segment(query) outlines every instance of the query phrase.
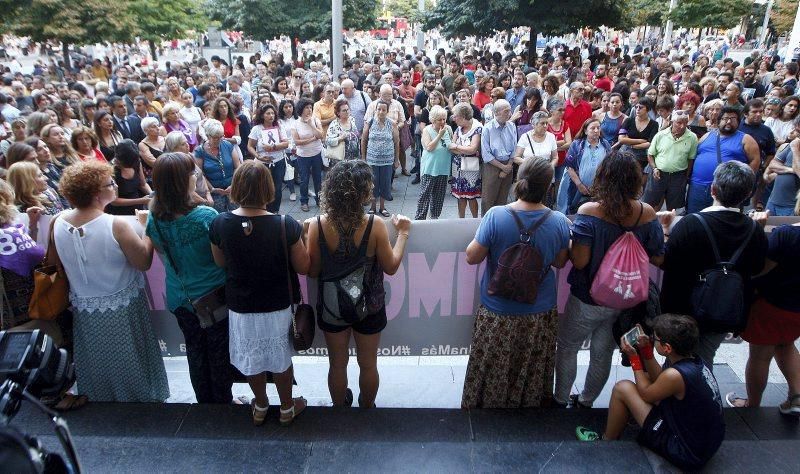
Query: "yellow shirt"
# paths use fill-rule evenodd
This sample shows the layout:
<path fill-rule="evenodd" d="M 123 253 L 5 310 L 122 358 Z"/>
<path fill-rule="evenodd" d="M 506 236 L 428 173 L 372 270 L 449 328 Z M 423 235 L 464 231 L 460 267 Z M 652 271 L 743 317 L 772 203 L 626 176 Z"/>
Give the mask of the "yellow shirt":
<path fill-rule="evenodd" d="M 335 118 L 334 107 L 335 102 L 332 102 L 327 106 L 322 99 L 313 105 L 313 115 L 320 119 L 320 121 L 326 120 L 330 120 Z M 322 129 L 326 135 L 329 124 L 324 124 Z"/>

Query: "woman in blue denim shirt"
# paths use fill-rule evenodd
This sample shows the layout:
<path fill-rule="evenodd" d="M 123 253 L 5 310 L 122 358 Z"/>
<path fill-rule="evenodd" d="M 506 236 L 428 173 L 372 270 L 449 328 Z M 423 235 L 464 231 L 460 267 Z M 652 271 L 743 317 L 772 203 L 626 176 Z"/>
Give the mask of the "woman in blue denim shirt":
<path fill-rule="evenodd" d="M 593 118 L 586 120 L 568 150 L 565 162 L 567 179 L 562 179 L 558 191 L 556 209 L 565 214 L 574 214 L 583 202 L 587 202 L 590 197 L 589 189 L 592 185 L 598 167 L 607 154 L 611 152 L 611 146 L 601 135 L 601 122 L 597 119 Z"/>

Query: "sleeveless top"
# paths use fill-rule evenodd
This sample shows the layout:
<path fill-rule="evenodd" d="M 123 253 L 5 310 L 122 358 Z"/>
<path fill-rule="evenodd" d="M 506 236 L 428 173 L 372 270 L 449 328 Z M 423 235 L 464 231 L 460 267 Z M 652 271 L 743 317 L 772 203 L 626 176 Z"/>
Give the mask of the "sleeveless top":
<path fill-rule="evenodd" d="M 152 176 L 153 168 L 149 165 L 143 160 L 141 160 L 142 167 L 145 177 L 145 178 L 148 183 L 152 183 Z M 164 150 L 159 150 L 150 146 L 146 142 L 145 145 L 156 160 L 164 153 Z"/>
<path fill-rule="evenodd" d="M 375 118 L 368 123 L 369 129 L 366 160 L 369 165 L 374 166 L 381 166 L 392 165 L 394 161 L 393 121 L 387 117 L 383 127 L 380 126 L 379 120 Z"/>
<path fill-rule="evenodd" d="M 604 113 L 600 126 L 602 137 L 606 139 L 610 144 L 615 144 L 618 139 L 619 131 L 623 123 L 623 114 L 616 118 L 616 119 L 609 117 L 608 113 Z"/>
<path fill-rule="evenodd" d="M 681 401 L 674 397 L 669 397 L 661 401 L 659 406 L 665 419 L 678 434 L 678 438 L 691 453 L 702 461 L 706 461 L 716 452 L 724 438 L 725 426 L 722 410 L 722 402 L 717 382 L 711 371 L 698 356 L 681 360 L 670 366 L 681 374 L 685 385 L 685 396 Z M 670 367 L 666 362 L 664 368 Z"/>
<path fill-rule="evenodd" d="M 205 176 L 215 188 L 226 188 L 231 185 L 233 175 L 234 171 L 232 154 L 234 145 L 226 141 L 220 141 L 219 146 L 219 155 L 213 156 L 207 152 L 203 146 L 196 148 L 194 152 L 195 156 L 203 160 L 202 169 Z"/>
<path fill-rule="evenodd" d="M 129 179 L 123 177 L 121 169 L 115 167 L 114 172 L 114 178 L 118 187 L 117 192 L 119 198 L 130 199 L 134 199 L 142 197 L 142 193 L 140 187 L 140 175 L 139 168 L 134 168 L 134 175 Z M 145 205 L 125 206 L 117 206 L 109 204 L 106 208 L 106 212 L 113 215 L 135 215 L 135 209 L 145 209 Z M 143 169 L 145 163 L 142 161 Z"/>
<path fill-rule="evenodd" d="M 360 260 L 364 260 L 365 269 L 363 283 L 365 297 L 367 304 L 368 314 L 376 314 L 385 304 L 385 292 L 383 282 L 383 272 L 376 255 L 367 259 L 366 254 L 370 235 L 375 215 L 370 215 L 360 243 L 356 248 L 353 238 L 356 228 L 346 229 L 336 229 L 339 236 L 339 242 L 333 253 L 329 251 L 320 218 L 317 215 L 317 223 L 319 231 L 319 242 L 321 261 L 320 282 L 325 278 L 333 278 L 342 273 L 342 269 L 351 269 Z"/>
<path fill-rule="evenodd" d="M 744 132 L 738 130 L 729 136 L 722 136 L 718 130 L 710 133 L 706 139 L 698 145 L 695 161 L 690 181 L 695 184 L 704 185 L 710 185 L 713 179 L 713 174 L 718 164 L 717 159 L 717 143 L 719 143 L 721 160 L 723 162 L 734 160 L 747 164 L 748 160 L 744 150 L 742 143 L 745 136 Z"/>
<path fill-rule="evenodd" d="M 129 304 L 132 299 L 136 297 L 144 286 L 143 274 L 129 264 L 113 234 L 114 215 L 102 214 L 96 218 L 77 228 L 62 218 L 58 218 L 54 227 L 54 241 L 69 282 L 70 301 L 77 310 L 87 312 L 116 310 Z"/>
<path fill-rule="evenodd" d="M 227 138 L 232 138 L 235 134 L 237 122 L 232 120 L 228 117 L 223 121 L 224 137 Z"/>
<path fill-rule="evenodd" d="M 548 121 L 547 131 L 551 133 L 556 137 L 556 141 L 564 140 L 564 136 L 567 129 L 568 129 L 565 121 L 563 119 L 559 130 L 554 129 Z M 567 150 L 566 149 L 557 152 L 558 156 L 557 166 L 563 166 L 565 159 Z"/>

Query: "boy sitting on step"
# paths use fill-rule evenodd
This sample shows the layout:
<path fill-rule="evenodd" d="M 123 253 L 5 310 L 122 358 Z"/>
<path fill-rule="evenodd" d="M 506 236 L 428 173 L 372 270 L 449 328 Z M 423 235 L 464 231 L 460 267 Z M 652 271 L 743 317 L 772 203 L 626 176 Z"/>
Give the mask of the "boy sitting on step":
<path fill-rule="evenodd" d="M 631 415 L 642 428 L 637 439 L 640 444 L 654 451 L 682 469 L 693 471 L 703 467 L 721 445 L 725 431 L 721 398 L 717 383 L 709 367 L 693 353 L 699 339 L 698 329 L 694 319 L 683 315 L 665 314 L 658 317 L 653 326 L 654 333 L 652 345 L 649 336 L 641 335 L 633 348 L 623 335 L 620 346 L 630 359 L 636 383 L 627 380 L 619 381 L 614 387 L 610 401 L 606 429 L 602 436 L 583 427 L 576 428 L 576 435 L 581 441 L 617 440 L 621 435 Z M 660 367 L 653 355 L 653 348 L 667 360 Z"/>

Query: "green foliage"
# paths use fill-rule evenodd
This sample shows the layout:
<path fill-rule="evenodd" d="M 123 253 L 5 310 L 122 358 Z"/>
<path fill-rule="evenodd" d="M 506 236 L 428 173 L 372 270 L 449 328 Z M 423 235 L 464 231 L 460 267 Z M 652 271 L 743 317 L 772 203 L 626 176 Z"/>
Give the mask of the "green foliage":
<path fill-rule="evenodd" d="M 129 11 L 136 17 L 136 35 L 144 39 L 159 42 L 163 40 L 180 39 L 188 37 L 190 31 L 204 31 L 207 25 L 207 17 L 201 9 L 202 5 L 196 0 L 131 0 L 128 5 Z"/>
<path fill-rule="evenodd" d="M 771 25 L 778 36 L 790 33 L 793 27 L 795 18 L 798 8 L 798 0 L 776 0 L 773 5 L 773 9 L 770 16 Z"/>
<path fill-rule="evenodd" d="M 647 26 L 660 26 L 665 23 L 667 14 L 668 3 L 663 0 L 628 0 L 624 6 L 626 28 L 627 27 L 631 29 L 636 27 Z M 666 2 L 667 8 L 664 7 Z"/>
<path fill-rule="evenodd" d="M 22 36 L 28 36 L 35 41 L 57 40 L 65 43 L 82 45 L 106 41 L 128 42 L 133 39 L 135 22 L 125 3 L 105 0 L 81 0 L 77 2 L 68 0 L 31 0 L 26 8 L 18 10 L 15 18 L 6 20 L 12 32 Z"/>
<path fill-rule="evenodd" d="M 486 0 L 440 0 L 434 10 L 426 16 L 425 28 L 441 27 L 447 35 L 487 35 L 519 26 L 529 26 L 539 33 L 549 36 L 564 34 L 585 26 L 596 27 L 603 25 L 615 27 L 623 24 L 626 1 L 602 0 L 586 0 L 578 2 L 566 2 L 561 0 Z"/>
<path fill-rule="evenodd" d="M 223 28 L 241 30 L 247 35 L 258 40 L 266 40 L 283 35 L 287 35 L 305 40 L 321 40 L 331 37 L 331 0 L 206 0 L 206 9 L 212 19 L 220 22 Z M 372 28 L 379 13 L 377 0 L 343 0 L 343 14 L 344 28 L 349 29 L 363 30 Z"/>
<path fill-rule="evenodd" d="M 751 14 L 752 1 L 744 0 L 714 0 L 712 5 L 708 0 L 681 0 L 669 16 L 674 21 L 676 25 L 688 28 L 711 28 L 730 29 L 739 24 L 743 16 Z"/>
<path fill-rule="evenodd" d="M 418 0 L 387 0 L 385 3 L 386 8 L 393 16 L 406 18 L 413 22 L 420 22 L 424 19 L 424 15 L 420 15 L 418 8 Z M 425 12 L 430 11 L 435 8 L 432 0 L 425 0 Z"/>

